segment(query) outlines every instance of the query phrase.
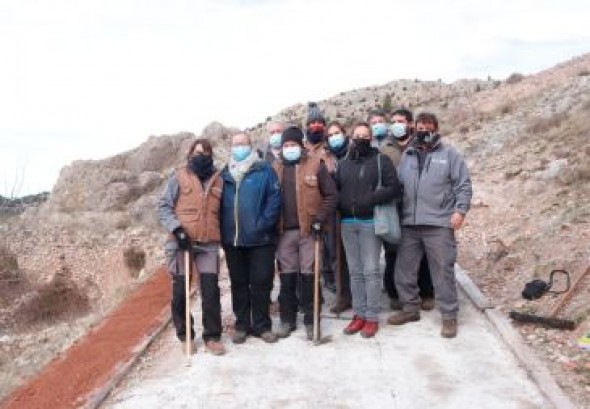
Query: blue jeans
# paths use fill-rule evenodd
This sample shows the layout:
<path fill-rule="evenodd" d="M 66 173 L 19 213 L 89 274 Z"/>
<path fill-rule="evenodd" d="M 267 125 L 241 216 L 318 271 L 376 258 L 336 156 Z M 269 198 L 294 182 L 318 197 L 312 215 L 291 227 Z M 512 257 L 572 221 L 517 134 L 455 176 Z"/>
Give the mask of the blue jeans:
<path fill-rule="evenodd" d="M 382 279 L 379 266 L 379 259 L 382 243 L 381 239 L 375 235 L 373 222 L 355 222 L 353 223 L 343 223 L 341 227 L 341 233 L 350 275 L 350 282 L 353 308 L 355 315 L 370 321 L 378 322 L 381 302 L 381 287 Z"/>

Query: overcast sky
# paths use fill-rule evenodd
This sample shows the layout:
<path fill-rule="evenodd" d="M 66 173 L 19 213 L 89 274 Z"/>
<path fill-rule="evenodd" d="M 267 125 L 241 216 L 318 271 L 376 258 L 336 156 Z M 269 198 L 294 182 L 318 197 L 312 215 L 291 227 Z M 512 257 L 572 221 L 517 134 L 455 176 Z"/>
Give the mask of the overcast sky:
<path fill-rule="evenodd" d="M 549 1 L 541 0 L 452 1 L 336 0 L 99 0 L 0 1 L 0 195 L 23 195 L 53 188 L 60 168 L 77 159 L 99 159 L 136 147 L 149 136 L 184 131 L 199 133 L 206 124 L 214 120 L 242 128 L 254 125 L 283 108 L 296 103 L 324 99 L 350 89 L 379 84 L 402 78 L 452 81 L 463 77 L 504 78 L 513 72 L 532 73 L 590 51 L 590 3 L 586 0 Z"/>

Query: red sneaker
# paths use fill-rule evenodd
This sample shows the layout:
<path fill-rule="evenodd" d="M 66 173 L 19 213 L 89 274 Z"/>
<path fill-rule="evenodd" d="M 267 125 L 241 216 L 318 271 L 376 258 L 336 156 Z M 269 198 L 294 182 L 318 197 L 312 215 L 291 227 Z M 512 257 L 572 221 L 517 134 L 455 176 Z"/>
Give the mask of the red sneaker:
<path fill-rule="evenodd" d="M 363 328 L 365 324 L 365 320 L 359 316 L 355 315 L 350 323 L 343 330 L 344 334 L 350 335 L 354 334 L 358 332 Z"/>
<path fill-rule="evenodd" d="M 378 322 L 370 321 L 365 321 L 364 325 L 361 331 L 361 336 L 365 338 L 369 338 L 374 337 L 378 330 Z"/>

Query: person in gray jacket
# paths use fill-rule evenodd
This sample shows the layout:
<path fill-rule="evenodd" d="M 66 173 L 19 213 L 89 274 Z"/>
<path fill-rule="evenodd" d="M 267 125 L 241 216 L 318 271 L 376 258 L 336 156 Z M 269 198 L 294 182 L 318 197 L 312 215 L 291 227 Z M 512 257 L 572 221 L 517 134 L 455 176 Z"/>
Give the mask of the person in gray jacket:
<path fill-rule="evenodd" d="M 469 209 L 472 196 L 472 185 L 468 169 L 462 156 L 452 147 L 442 142 L 438 133 L 438 120 L 433 113 L 421 113 L 416 119 L 416 136 L 412 145 L 404 152 L 399 170 L 399 179 L 403 186 L 402 215 L 401 219 L 402 235 L 395 266 L 395 282 L 403 308 L 402 311 L 389 317 L 388 324 L 399 325 L 420 320 L 420 298 L 417 283 L 418 268 L 423 254 L 426 253 L 435 289 L 436 303 L 442 315 L 441 337 L 451 338 L 456 336 L 458 304 L 454 266 L 457 255 L 455 233 L 462 225 L 466 214 Z"/>

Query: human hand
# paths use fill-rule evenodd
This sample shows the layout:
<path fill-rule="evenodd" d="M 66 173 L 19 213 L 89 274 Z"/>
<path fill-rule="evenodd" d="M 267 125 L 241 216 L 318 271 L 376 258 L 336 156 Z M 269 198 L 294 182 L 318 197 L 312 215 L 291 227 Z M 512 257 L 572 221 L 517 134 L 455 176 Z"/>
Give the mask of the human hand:
<path fill-rule="evenodd" d="M 177 241 L 179 249 L 184 250 L 189 250 L 191 246 L 191 242 L 188 236 L 182 227 L 178 227 L 173 231 L 173 235 L 174 235 Z"/>
<path fill-rule="evenodd" d="M 454 212 L 452 215 L 450 220 L 451 228 L 456 231 L 456 230 L 460 229 L 464 221 L 465 215 L 458 212 Z"/>

